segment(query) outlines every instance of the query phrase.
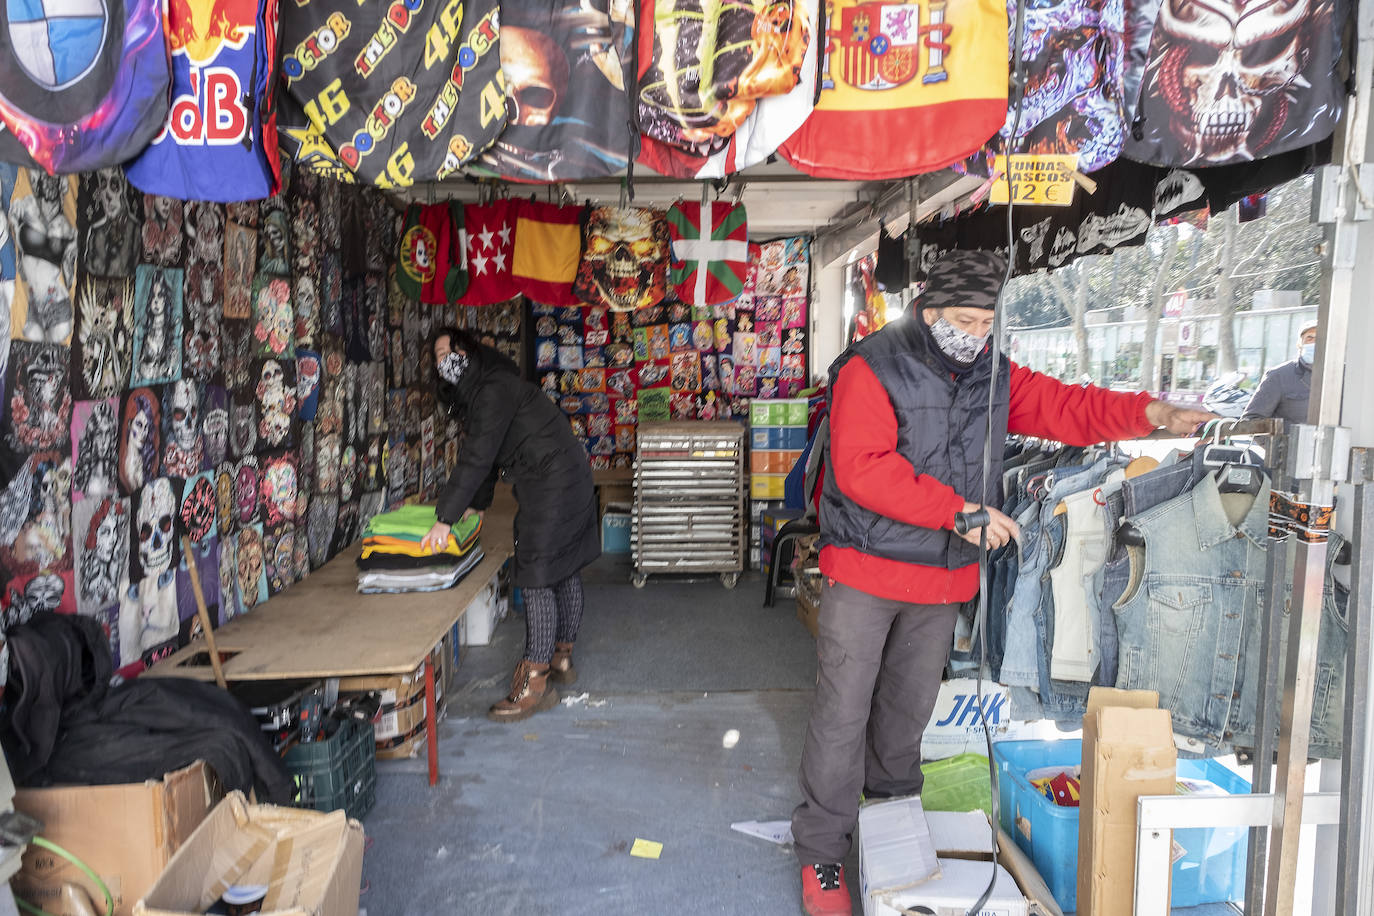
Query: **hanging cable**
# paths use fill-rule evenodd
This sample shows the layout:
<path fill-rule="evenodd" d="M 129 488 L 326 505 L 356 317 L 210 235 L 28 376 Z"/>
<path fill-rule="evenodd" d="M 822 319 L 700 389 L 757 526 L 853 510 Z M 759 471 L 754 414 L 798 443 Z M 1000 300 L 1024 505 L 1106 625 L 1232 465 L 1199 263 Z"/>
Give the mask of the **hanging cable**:
<path fill-rule="evenodd" d="M 1024 28 L 1024 8 L 1022 0 L 1015 0 L 1015 10 L 1009 91 L 1012 111 L 1012 127 L 1005 146 L 1004 168 L 1009 191 L 1006 216 L 1007 260 L 1003 281 L 996 304 L 990 345 L 992 362 L 990 375 L 984 444 L 982 489 L 979 514 L 985 515 L 991 493 L 990 482 L 992 468 L 993 422 L 1001 356 L 1001 340 L 1005 296 L 1015 263 L 1014 199 L 1012 176 L 1012 158 L 1018 144 L 1023 111 L 1025 83 L 1025 67 L 1022 55 Z M 990 781 L 990 826 L 992 837 L 992 867 L 988 885 L 973 906 L 968 909 L 966 916 L 978 916 L 996 888 L 998 867 L 999 783 L 993 752 L 991 728 L 987 721 L 983 681 L 987 658 L 988 635 L 987 616 L 989 612 L 989 565 L 986 522 L 981 528 L 979 562 L 979 660 L 977 674 L 977 719 L 984 731 Z"/>
<path fill-rule="evenodd" d="M 113 916 L 115 909 L 113 897 L 108 887 L 92 868 L 74 855 L 56 844 L 41 837 L 34 837 L 31 841 L 31 845 L 51 852 L 70 862 L 83 872 L 99 889 L 103 894 L 105 902 L 104 916 Z M 16 896 L 15 901 L 19 908 L 35 916 L 52 916 L 54 915 Z"/>

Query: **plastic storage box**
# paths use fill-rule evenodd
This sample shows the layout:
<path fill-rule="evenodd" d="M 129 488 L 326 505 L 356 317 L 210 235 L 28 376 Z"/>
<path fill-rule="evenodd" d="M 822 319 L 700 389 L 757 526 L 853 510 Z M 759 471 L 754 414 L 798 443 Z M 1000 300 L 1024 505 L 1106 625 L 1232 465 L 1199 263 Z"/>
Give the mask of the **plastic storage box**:
<path fill-rule="evenodd" d="M 341 809 L 351 818 L 361 818 L 374 805 L 376 784 L 374 732 L 371 723 L 351 718 L 343 721 L 338 730 L 327 739 L 293 746 L 285 755 L 285 764 L 297 788 L 294 806 L 326 812 Z"/>
<path fill-rule="evenodd" d="M 627 554 L 631 552 L 631 513 L 627 511 L 614 511 L 608 510 L 602 517 L 602 549 L 604 553 L 613 554 Z"/>
<path fill-rule="evenodd" d="M 998 773 L 1001 826 L 1033 861 L 1059 905 L 1066 913 L 1076 911 L 1079 808 L 1057 806 L 1033 787 L 1026 774 L 1047 767 L 1079 767 L 1082 755 L 1081 740 L 1004 741 L 993 744 Z M 1177 908 L 1243 900 L 1248 829 L 1234 828 L 1203 828 L 1174 831 L 1174 842 L 1184 853 L 1173 865 L 1171 906 Z M 1249 782 L 1214 760 L 1178 759 L 1177 774 L 1180 779 L 1207 780 L 1230 795 L 1249 793 Z"/>

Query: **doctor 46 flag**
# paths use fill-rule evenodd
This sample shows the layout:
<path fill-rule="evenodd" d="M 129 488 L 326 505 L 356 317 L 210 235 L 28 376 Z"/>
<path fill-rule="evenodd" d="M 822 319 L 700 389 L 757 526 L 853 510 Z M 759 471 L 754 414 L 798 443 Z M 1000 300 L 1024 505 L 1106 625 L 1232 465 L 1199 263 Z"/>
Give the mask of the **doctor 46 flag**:
<path fill-rule="evenodd" d="M 746 211 L 744 205 L 718 202 L 707 204 L 680 202 L 669 209 L 667 216 L 671 243 L 672 260 L 669 279 L 682 302 L 699 306 L 723 304 L 737 298 L 743 290 L 749 263 Z"/>

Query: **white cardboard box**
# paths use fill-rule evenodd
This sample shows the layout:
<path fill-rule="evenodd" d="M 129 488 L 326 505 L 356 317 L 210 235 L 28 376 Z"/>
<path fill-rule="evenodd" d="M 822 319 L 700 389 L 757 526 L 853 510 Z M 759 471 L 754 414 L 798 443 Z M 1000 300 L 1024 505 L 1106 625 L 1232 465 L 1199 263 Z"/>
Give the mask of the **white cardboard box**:
<path fill-rule="evenodd" d="M 487 646 L 490 642 L 496 625 L 499 621 L 497 614 L 497 604 L 499 593 L 499 585 L 498 574 L 493 574 L 490 582 L 471 601 L 460 620 L 460 632 L 464 646 Z"/>
<path fill-rule="evenodd" d="M 865 916 L 898 916 L 913 912 L 942 916 L 963 916 L 986 889 L 990 876 L 993 840 L 987 816 L 981 812 L 962 813 L 924 812 L 918 795 L 863 805 L 859 815 L 859 868 L 860 892 Z M 1028 905 L 1013 877 L 998 865 L 995 891 L 977 916 L 1028 916 Z"/>

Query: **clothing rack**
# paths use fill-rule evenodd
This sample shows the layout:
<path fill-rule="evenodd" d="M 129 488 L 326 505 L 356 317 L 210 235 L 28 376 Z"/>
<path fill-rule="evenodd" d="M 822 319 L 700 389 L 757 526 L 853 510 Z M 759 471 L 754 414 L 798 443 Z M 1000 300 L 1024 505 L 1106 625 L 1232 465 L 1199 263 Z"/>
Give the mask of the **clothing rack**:
<path fill-rule="evenodd" d="M 1305 794 L 1304 782 L 1310 737 L 1318 633 L 1324 586 L 1330 518 L 1313 510 L 1310 529 L 1299 536 L 1273 541 L 1267 555 L 1265 604 L 1261 614 L 1255 749 L 1250 796 L 1199 805 L 1195 799 L 1170 797 L 1144 798 L 1139 801 L 1135 916 L 1164 916 L 1169 912 L 1170 828 L 1249 826 L 1245 904 L 1246 913 L 1291 913 L 1293 887 L 1275 888 L 1277 877 L 1296 868 L 1298 831 L 1303 823 L 1338 827 L 1336 913 L 1353 916 L 1360 911 L 1359 889 L 1372 866 L 1361 852 L 1371 764 L 1365 745 L 1374 622 L 1370 617 L 1367 596 L 1374 584 L 1374 537 L 1366 536 L 1374 517 L 1374 449 L 1350 449 L 1348 430 L 1336 426 L 1285 425 L 1281 420 L 1223 421 L 1211 423 L 1191 438 L 1158 429 L 1141 440 L 1197 439 L 1200 444 L 1252 437 L 1263 449 L 1273 492 L 1291 491 L 1298 506 L 1319 507 L 1334 504 L 1334 483 L 1348 481 L 1354 485 L 1352 551 L 1344 705 L 1346 710 L 1341 767 L 1343 793 Z M 1289 626 L 1286 660 L 1279 659 L 1284 625 Z M 1292 569 L 1292 601 L 1285 593 Z"/>

